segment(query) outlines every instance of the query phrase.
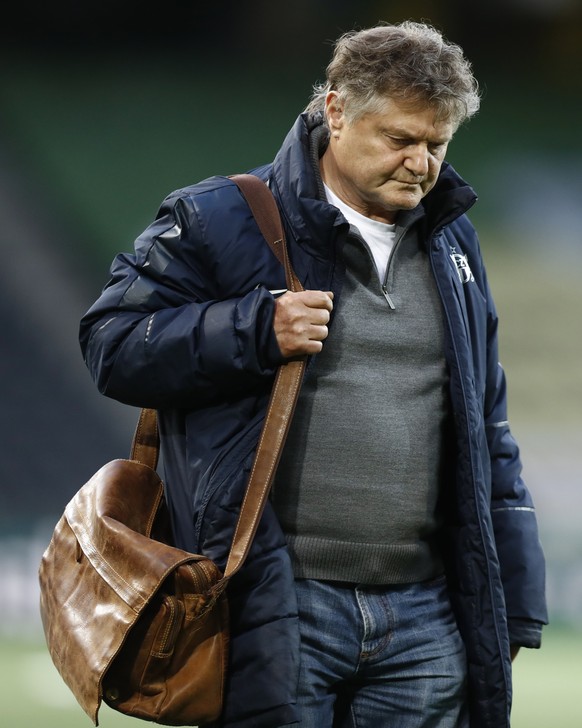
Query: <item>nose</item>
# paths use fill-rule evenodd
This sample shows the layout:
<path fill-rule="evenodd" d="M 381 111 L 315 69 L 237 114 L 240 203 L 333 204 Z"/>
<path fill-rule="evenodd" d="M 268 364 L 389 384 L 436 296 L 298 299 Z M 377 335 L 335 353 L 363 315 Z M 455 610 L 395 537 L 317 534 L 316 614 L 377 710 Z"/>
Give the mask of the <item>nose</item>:
<path fill-rule="evenodd" d="M 428 151 L 427 146 L 418 144 L 407 148 L 407 154 L 404 161 L 404 167 L 416 176 L 424 176 L 429 172 Z"/>

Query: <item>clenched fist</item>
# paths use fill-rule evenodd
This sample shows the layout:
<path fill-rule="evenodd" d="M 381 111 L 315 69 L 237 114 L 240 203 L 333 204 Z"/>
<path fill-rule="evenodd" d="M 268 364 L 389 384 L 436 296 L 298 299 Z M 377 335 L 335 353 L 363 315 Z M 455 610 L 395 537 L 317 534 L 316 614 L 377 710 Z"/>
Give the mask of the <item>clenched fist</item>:
<path fill-rule="evenodd" d="M 323 346 L 322 342 L 328 335 L 328 325 L 333 305 L 333 293 L 313 290 L 306 290 L 298 292 L 288 291 L 276 299 L 275 313 L 273 325 L 279 347 L 284 357 L 288 358 L 321 352 Z"/>

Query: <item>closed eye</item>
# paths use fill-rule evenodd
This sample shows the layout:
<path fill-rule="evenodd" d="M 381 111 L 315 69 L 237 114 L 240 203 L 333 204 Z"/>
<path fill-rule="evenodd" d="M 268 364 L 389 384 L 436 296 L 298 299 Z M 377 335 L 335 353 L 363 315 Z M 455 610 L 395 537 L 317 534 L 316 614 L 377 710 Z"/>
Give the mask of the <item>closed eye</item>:
<path fill-rule="evenodd" d="M 387 135 L 392 144 L 396 145 L 394 146 L 404 147 L 414 143 L 413 140 L 409 139 L 400 138 Z"/>
<path fill-rule="evenodd" d="M 430 153 L 434 155 L 437 155 L 445 150 L 447 146 L 447 142 L 442 142 L 444 143 L 438 143 L 429 145 L 428 148 Z"/>

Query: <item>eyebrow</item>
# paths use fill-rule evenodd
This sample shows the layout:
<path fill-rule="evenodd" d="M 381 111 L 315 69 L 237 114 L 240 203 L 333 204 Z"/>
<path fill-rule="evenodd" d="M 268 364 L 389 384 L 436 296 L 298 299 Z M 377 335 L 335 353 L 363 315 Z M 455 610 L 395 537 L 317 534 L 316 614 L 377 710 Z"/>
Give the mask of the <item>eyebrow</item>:
<path fill-rule="evenodd" d="M 413 134 L 408 130 L 398 127 L 392 127 L 390 128 L 385 126 L 380 129 L 393 137 L 407 141 L 421 141 L 421 138 Z M 441 137 L 434 139 L 428 139 L 427 141 L 432 144 L 442 144 L 449 143 L 453 137 L 452 135 L 445 138 Z"/>

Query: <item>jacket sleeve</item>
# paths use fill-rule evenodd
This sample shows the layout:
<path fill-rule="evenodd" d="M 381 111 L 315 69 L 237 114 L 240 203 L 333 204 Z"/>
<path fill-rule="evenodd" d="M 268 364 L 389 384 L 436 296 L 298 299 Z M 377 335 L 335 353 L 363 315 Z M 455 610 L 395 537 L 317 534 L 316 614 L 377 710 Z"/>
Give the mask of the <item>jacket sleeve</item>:
<path fill-rule="evenodd" d="M 210 243 L 192 195 L 175 193 L 164 201 L 155 220 L 137 240 L 133 254 L 119 254 L 112 263 L 110 279 L 97 300 L 81 320 L 79 338 L 84 360 L 101 393 L 130 405 L 157 408 L 171 407 L 190 408 L 261 385 L 272 376 L 282 359 L 273 329 L 274 301 L 266 287 L 253 285 L 252 264 L 253 256 L 240 252 L 240 240 L 227 237 L 234 222 L 224 223 L 214 214 L 214 229 L 223 232 Z M 221 268 L 230 271 L 229 283 L 221 286 Z"/>
<path fill-rule="evenodd" d="M 545 558 L 539 540 L 536 514 L 531 496 L 522 478 L 522 465 L 518 446 L 511 433 L 507 417 L 506 378 L 498 357 L 497 329 L 498 321 L 491 295 L 484 276 L 488 307 L 487 373 L 484 408 L 486 435 L 490 455 L 492 488 L 491 513 L 505 596 L 510 640 L 512 644 L 528 647 L 540 647 L 542 626 L 548 621 L 545 599 Z"/>

